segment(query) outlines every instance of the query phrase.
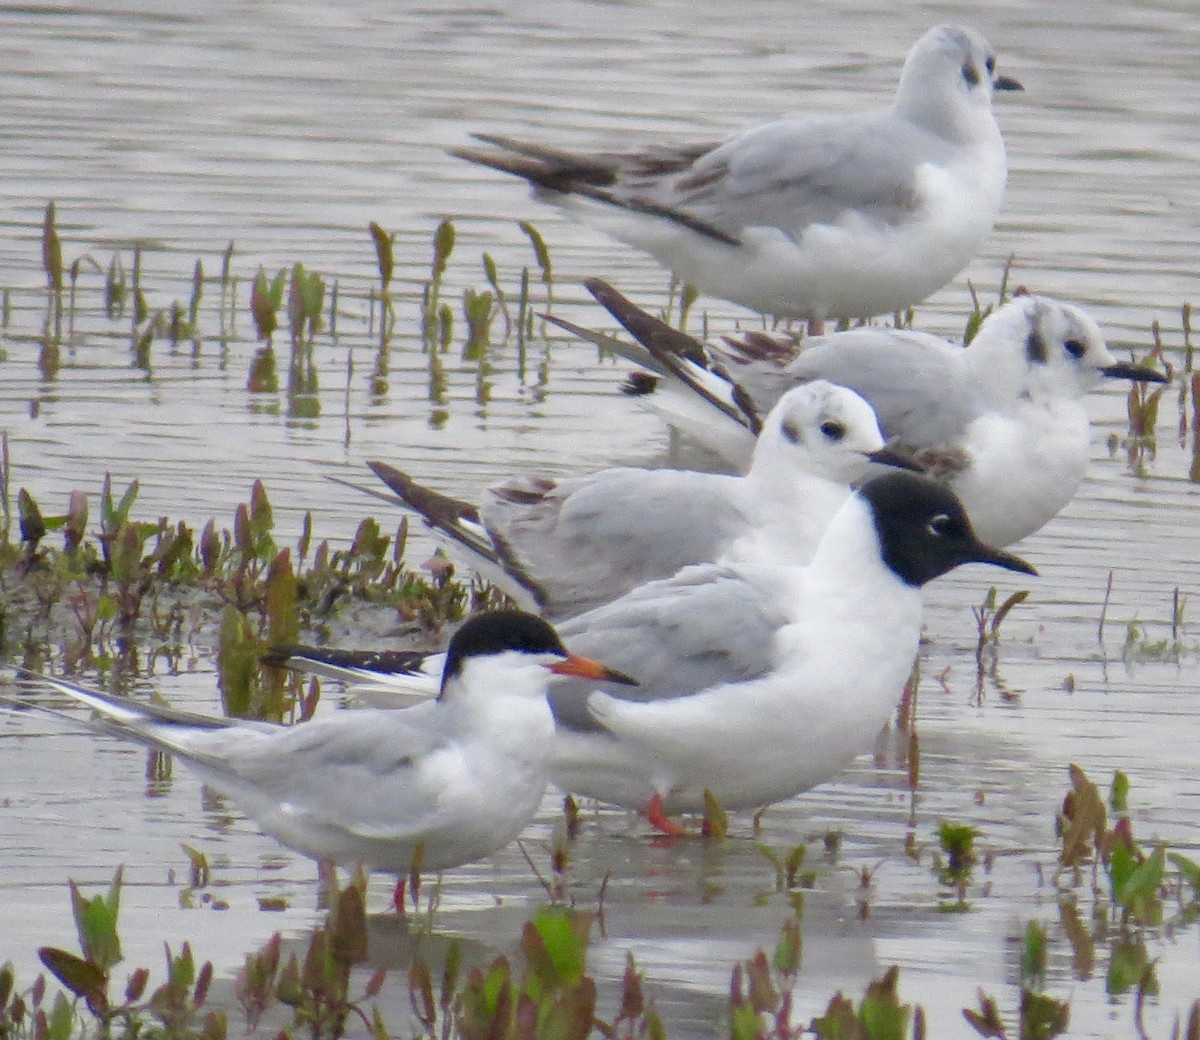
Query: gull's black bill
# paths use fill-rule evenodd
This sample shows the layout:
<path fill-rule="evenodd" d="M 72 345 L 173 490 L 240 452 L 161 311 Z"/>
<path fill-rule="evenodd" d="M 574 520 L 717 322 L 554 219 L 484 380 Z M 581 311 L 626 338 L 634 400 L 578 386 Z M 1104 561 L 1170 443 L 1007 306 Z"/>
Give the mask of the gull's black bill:
<path fill-rule="evenodd" d="M 1023 91 L 1024 87 L 1019 81 L 1012 77 L 1002 75 L 997 77 L 993 82 L 993 90 L 1006 91 Z"/>
<path fill-rule="evenodd" d="M 906 456 L 887 447 L 867 453 L 866 458 L 875 463 L 920 473 L 924 473 L 925 469 L 918 463 Z"/>
<path fill-rule="evenodd" d="M 970 562 L 975 562 L 995 565 L 1010 570 L 1037 576 L 1038 572 L 1033 566 L 1019 556 L 1001 549 L 991 548 L 980 543 L 978 555 L 972 557 Z"/>
<path fill-rule="evenodd" d="M 1104 376 L 1111 378 L 1121 378 L 1135 381 L 1165 383 L 1170 381 L 1168 376 L 1151 367 L 1125 362 L 1120 362 L 1100 369 Z"/>

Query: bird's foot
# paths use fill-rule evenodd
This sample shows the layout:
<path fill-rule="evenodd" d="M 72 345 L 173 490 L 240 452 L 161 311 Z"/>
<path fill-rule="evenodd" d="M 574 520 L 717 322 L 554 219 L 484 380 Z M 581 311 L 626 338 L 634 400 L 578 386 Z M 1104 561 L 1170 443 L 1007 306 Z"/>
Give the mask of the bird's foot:
<path fill-rule="evenodd" d="M 645 812 L 648 822 L 657 830 L 663 834 L 673 837 L 687 836 L 690 832 L 666 814 L 661 795 L 656 792 L 653 796 Z"/>

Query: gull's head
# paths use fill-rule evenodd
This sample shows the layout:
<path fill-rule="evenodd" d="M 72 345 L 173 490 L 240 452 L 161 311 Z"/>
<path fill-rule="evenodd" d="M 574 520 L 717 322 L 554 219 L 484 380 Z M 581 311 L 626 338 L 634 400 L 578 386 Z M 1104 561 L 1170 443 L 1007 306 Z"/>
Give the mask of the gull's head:
<path fill-rule="evenodd" d="M 817 380 L 795 387 L 782 396 L 764 420 L 754 453 L 749 475 L 778 483 L 800 475 L 815 476 L 848 485 L 864 479 L 872 462 L 896 465 L 904 465 L 886 449 L 875 412 L 869 403 L 854 391 L 824 380 Z"/>
<path fill-rule="evenodd" d="M 997 374 L 1005 367 L 1016 374 L 1015 392 L 1035 400 L 1078 399 L 1107 379 L 1166 382 L 1165 376 L 1149 367 L 1120 362 L 1108 348 L 1100 326 L 1079 307 L 1046 297 L 1023 295 L 1015 298 L 987 319 L 971 346 L 974 352 L 978 341 L 981 350 L 1007 354 L 1007 362 L 981 368 Z"/>
<path fill-rule="evenodd" d="M 540 617 L 519 610 L 498 610 L 478 614 L 463 624 L 454 635 L 447 647 L 439 700 L 456 698 L 466 693 L 518 695 L 544 699 L 550 684 L 556 676 L 577 676 L 596 680 L 632 684 L 633 680 L 591 659 L 572 654 L 566 649 L 552 626 Z"/>
<path fill-rule="evenodd" d="M 866 503 L 873 520 L 883 562 L 904 584 L 919 587 L 961 565 L 972 562 L 989 564 L 1029 574 L 1037 574 L 1033 567 L 1016 555 L 985 545 L 975 534 L 961 502 L 949 487 L 924 476 L 898 471 L 869 479 L 857 492 L 858 498 Z"/>
<path fill-rule="evenodd" d="M 980 127 L 993 128 L 990 112 L 993 91 L 1024 89 L 1015 79 L 997 74 L 995 52 L 980 34 L 964 26 L 938 25 L 926 32 L 914 45 L 906 58 L 896 96 L 896 111 L 933 132 L 956 140 L 975 137 Z"/>

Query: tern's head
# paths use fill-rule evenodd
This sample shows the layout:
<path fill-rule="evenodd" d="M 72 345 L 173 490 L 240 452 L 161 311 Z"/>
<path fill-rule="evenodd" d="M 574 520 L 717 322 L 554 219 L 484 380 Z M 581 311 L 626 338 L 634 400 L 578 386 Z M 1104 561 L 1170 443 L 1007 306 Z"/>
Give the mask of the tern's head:
<path fill-rule="evenodd" d="M 792 389 L 782 396 L 764 420 L 751 464 L 751 476 L 779 483 L 798 476 L 815 476 L 848 485 L 864 479 L 872 462 L 896 465 L 905 464 L 886 449 L 875 412 L 869 403 L 854 391 L 824 380 L 815 380 Z"/>
<path fill-rule="evenodd" d="M 1003 306 L 985 321 L 969 349 L 981 359 L 977 371 L 985 384 L 1005 384 L 1004 391 L 1038 400 L 1079 399 L 1107 378 L 1165 382 L 1166 377 L 1152 368 L 1119 362 L 1108 348 L 1099 325 L 1080 308 L 1046 297 L 1022 294 Z"/>
<path fill-rule="evenodd" d="M 857 492 L 871 512 L 884 563 L 906 584 L 919 587 L 965 563 L 985 563 L 1030 574 L 1037 573 L 1031 565 L 1013 554 L 984 545 L 975 535 L 961 502 L 947 486 L 917 474 L 897 471 L 869 479 Z"/>
<path fill-rule="evenodd" d="M 960 140 L 978 136 L 981 117 L 991 127 L 990 110 L 993 92 L 997 90 L 1022 90 L 1021 84 L 1013 78 L 996 75 L 996 56 L 986 40 L 977 32 L 962 26 L 938 25 L 926 32 L 913 46 L 906 58 L 894 104 L 899 113 L 935 133 L 953 140 Z"/>
<path fill-rule="evenodd" d="M 634 681 L 590 659 L 569 653 L 551 625 L 538 616 L 515 610 L 497 610 L 476 615 L 463 624 L 454 635 L 447 648 L 439 698 L 444 699 L 455 684 L 476 685 L 510 694 L 518 693 L 544 698 L 549 684 L 557 674 L 630 684 Z"/>

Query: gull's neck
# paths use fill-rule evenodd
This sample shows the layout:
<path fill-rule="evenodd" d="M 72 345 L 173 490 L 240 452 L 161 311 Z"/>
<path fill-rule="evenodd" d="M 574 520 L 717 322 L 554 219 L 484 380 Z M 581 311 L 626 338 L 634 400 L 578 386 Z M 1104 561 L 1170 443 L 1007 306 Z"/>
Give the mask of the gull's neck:
<path fill-rule="evenodd" d="M 879 537 L 869 505 L 859 496 L 851 494 L 834 515 L 818 545 L 808 569 L 813 578 L 841 582 L 849 592 L 860 587 L 865 591 L 869 585 L 874 589 L 891 585 L 908 587 L 883 561 Z"/>

